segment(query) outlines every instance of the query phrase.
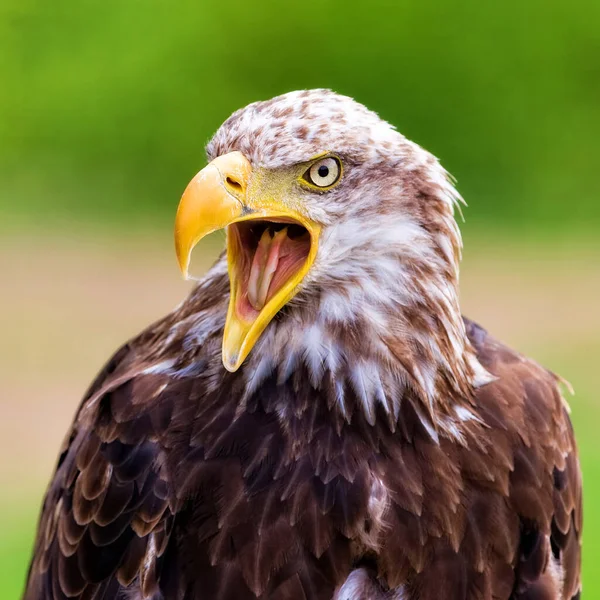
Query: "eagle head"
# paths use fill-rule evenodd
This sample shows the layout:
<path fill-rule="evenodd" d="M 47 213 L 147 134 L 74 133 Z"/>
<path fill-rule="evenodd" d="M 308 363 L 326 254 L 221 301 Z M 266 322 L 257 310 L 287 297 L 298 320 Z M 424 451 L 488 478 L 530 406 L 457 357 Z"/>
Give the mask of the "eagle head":
<path fill-rule="evenodd" d="M 218 229 L 226 229 L 230 297 L 223 336 L 222 359 L 226 370 L 237 371 L 251 352 L 270 357 L 271 363 L 302 360 L 310 364 L 315 379 L 326 370 L 334 372 L 344 364 L 373 373 L 367 363 L 402 365 L 400 377 L 430 402 L 446 385 L 462 392 L 475 381 L 476 361 L 466 338 L 458 303 L 458 265 L 462 240 L 453 213 L 461 199 L 436 158 L 400 134 L 394 127 L 354 100 L 325 89 L 293 92 L 240 109 L 224 122 L 207 146 L 209 164 L 194 177 L 183 194 L 176 217 L 175 236 L 177 256 L 183 275 L 188 276 L 191 251 L 201 238 Z M 368 387 L 374 375 L 359 384 Z"/>

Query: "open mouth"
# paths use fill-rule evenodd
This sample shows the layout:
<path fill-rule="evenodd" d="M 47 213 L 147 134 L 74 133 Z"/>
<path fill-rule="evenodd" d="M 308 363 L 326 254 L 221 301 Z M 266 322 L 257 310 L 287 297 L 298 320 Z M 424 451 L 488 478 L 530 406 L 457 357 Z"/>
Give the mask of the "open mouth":
<path fill-rule="evenodd" d="M 291 301 L 302 285 L 311 281 L 308 275 L 316 260 L 322 228 L 321 223 L 312 219 L 303 209 L 302 201 L 283 181 L 262 187 L 268 179 L 266 174 L 253 180 L 253 169 L 248 159 L 240 151 L 233 151 L 215 158 L 191 180 L 181 198 L 175 221 L 175 246 L 178 262 L 183 275 L 190 279 L 189 272 L 191 253 L 201 239 L 212 232 L 225 229 L 227 233 L 227 269 L 230 285 L 230 296 L 223 329 L 222 360 L 224 368 L 231 372 L 238 370 L 266 328 L 284 306 Z"/>
<path fill-rule="evenodd" d="M 310 232 L 298 222 L 281 218 L 272 220 L 265 219 L 244 221 L 231 224 L 228 228 L 230 247 L 236 266 L 236 311 L 240 317 L 247 321 L 254 320 L 264 307 L 307 262 L 311 246 Z"/>

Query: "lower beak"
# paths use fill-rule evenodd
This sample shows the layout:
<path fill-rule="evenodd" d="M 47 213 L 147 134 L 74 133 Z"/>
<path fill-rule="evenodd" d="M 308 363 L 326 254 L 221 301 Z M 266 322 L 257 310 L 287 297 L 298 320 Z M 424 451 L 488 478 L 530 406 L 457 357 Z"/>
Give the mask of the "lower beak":
<path fill-rule="evenodd" d="M 271 193 L 268 197 L 261 197 L 260 192 L 249 191 L 253 168 L 241 152 L 232 152 L 215 159 L 195 176 L 186 189 L 179 204 L 175 224 L 175 245 L 178 262 L 184 278 L 189 278 L 190 257 L 193 249 L 199 241 L 209 233 L 225 228 L 227 232 L 227 255 L 230 284 L 230 298 L 223 339 L 222 358 L 225 369 L 236 372 L 268 324 L 282 307 L 293 298 L 316 257 L 320 227 Z"/>

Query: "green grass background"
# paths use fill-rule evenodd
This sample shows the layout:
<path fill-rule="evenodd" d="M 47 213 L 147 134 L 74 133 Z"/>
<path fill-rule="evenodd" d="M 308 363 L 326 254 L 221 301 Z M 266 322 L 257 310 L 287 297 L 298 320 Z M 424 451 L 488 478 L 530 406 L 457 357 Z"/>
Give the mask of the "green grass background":
<path fill-rule="evenodd" d="M 562 256 L 557 247 L 569 249 L 569 269 L 578 272 L 588 308 L 600 305 L 587 280 L 599 270 L 600 182 L 598 175 L 600 128 L 600 3 L 596 0 L 537 0 L 489 2 L 478 0 L 321 1 L 111 0 L 0 0 L 0 236 L 38 239 L 16 280 L 37 277 L 35 254 L 50 252 L 82 230 L 86 240 L 99 236 L 97 255 L 103 257 L 103 245 L 169 229 L 182 188 L 204 163 L 204 144 L 229 113 L 248 102 L 302 87 L 329 87 L 357 98 L 435 154 L 458 179 L 460 191 L 470 204 L 466 222 L 467 251 L 482 257 L 471 277 L 487 276 L 487 238 L 493 236 L 499 246 L 522 248 L 513 254 L 514 265 L 538 263 L 540 255 Z M 586 486 L 585 598 L 600 598 L 600 576 L 593 565 L 600 557 L 600 519 L 596 506 L 600 499 L 600 448 L 596 432 L 600 409 L 597 396 L 600 349 L 596 324 L 574 336 L 568 332 L 569 301 L 555 319 L 565 323 L 565 342 L 509 333 L 521 349 L 571 379 L 578 392 L 572 403 Z M 44 478 L 24 472 L 3 486 L 0 502 L 0 599 L 16 598 L 21 590 Z M 20 346 L 5 343 L 6 375 L 20 361 L 27 366 L 38 331 L 32 331 Z M 0 308 L 11 306 L 4 325 L 25 316 L 24 290 L 6 287 L 0 296 Z M 36 363 L 21 377 L 43 386 L 44 370 Z M 536 274 L 511 292 L 527 294 L 536 287 Z M 0 248 L 5 267 L 13 262 L 16 254 L 8 243 Z M 70 276 L 67 268 L 44 289 L 59 289 Z M 49 313 L 40 320 L 52 324 L 57 306 L 35 299 Z M 5 447 L 0 461 L 17 465 L 22 458 Z M 100 365 L 95 358 L 81 367 L 91 376 Z M 93 309 L 108 316 L 113 308 L 98 301 Z M 106 279 L 104 287 L 119 286 L 126 279 Z M 65 261 L 83 251 L 76 241 Z M 68 294 L 60 301 L 71 310 Z"/>
<path fill-rule="evenodd" d="M 278 0 L 102 0 L 2 0 L 0 7 L 0 210 L 29 217 L 44 214 L 121 219 L 124 215 L 143 220 L 172 212 L 184 182 L 202 165 L 204 144 L 229 113 L 249 102 L 294 89 L 323 86 L 352 95 L 395 124 L 402 132 L 438 155 L 459 180 L 464 196 L 478 203 L 477 221 L 541 227 L 567 223 L 573 227 L 600 221 L 597 157 L 600 134 L 600 3 L 595 0 L 507 0 L 500 2 L 426 0 L 369 0 L 282 2 Z"/>

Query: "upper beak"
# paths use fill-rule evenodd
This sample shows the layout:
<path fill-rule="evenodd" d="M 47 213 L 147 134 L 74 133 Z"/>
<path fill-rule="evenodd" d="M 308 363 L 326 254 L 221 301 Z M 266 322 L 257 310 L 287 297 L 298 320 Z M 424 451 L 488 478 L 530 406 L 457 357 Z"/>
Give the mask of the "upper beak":
<path fill-rule="evenodd" d="M 190 257 L 193 249 L 200 240 L 211 232 L 248 220 L 271 220 L 296 223 L 304 227 L 310 234 L 310 248 L 305 261 L 269 298 L 260 310 L 240 310 L 247 294 L 243 284 L 244 270 L 248 257 L 244 257 L 239 235 L 227 235 L 228 268 L 230 281 L 230 298 L 224 333 L 222 357 L 224 366 L 231 371 L 237 370 L 275 314 L 295 295 L 297 288 L 315 259 L 320 227 L 289 206 L 273 192 L 262 198 L 260 192 L 249 192 L 252 175 L 252 166 L 242 153 L 236 151 L 216 158 L 193 178 L 183 194 L 177 212 L 175 223 L 175 244 L 177 259 L 184 278 L 189 278 Z"/>
<path fill-rule="evenodd" d="M 245 208 L 244 202 L 247 186 L 252 170 L 250 163 L 241 153 L 236 151 L 216 158 L 197 174 L 188 185 L 179 204 L 175 221 L 175 246 L 177 258 L 183 276 L 188 279 L 191 251 L 203 237 L 236 221 L 244 214 Z"/>

